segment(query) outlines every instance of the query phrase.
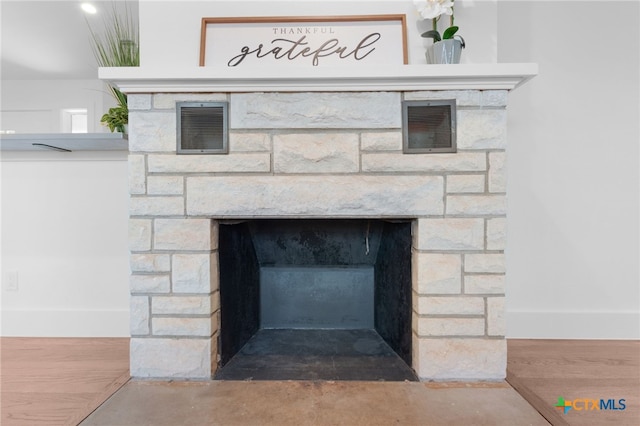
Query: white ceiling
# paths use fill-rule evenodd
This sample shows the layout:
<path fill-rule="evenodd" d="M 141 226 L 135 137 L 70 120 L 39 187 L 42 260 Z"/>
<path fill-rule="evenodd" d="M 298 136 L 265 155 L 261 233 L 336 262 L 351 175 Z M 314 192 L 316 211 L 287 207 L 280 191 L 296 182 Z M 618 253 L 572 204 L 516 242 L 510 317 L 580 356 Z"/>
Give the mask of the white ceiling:
<path fill-rule="evenodd" d="M 124 1 L 88 1 L 98 9 L 97 15 L 89 15 L 83 12 L 80 6 L 84 1 L 76 0 L 43 0 L 39 1 L 23 0 L 0 0 L 1 38 L 0 63 L 2 80 L 93 79 L 97 79 L 97 66 L 91 50 L 89 26 L 99 33 L 103 27 L 103 18 L 115 3 L 119 7 L 125 7 Z M 130 0 L 126 2 L 136 17 L 137 15 L 137 0 Z"/>

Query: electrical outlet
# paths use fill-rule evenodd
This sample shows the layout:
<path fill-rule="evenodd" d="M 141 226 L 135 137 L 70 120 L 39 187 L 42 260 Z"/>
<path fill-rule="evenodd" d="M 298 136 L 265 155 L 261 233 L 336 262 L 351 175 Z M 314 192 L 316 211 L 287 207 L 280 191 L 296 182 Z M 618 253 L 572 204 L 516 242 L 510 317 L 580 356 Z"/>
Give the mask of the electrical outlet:
<path fill-rule="evenodd" d="M 18 286 L 18 271 L 4 271 L 3 276 L 3 287 L 5 291 L 18 291 L 19 287 Z"/>

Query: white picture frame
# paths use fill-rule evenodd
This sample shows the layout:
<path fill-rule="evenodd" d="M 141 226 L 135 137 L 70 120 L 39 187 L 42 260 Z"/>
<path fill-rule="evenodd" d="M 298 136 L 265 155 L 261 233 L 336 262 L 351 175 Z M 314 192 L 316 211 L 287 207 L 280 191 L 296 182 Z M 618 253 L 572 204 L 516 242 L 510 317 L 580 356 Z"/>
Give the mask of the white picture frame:
<path fill-rule="evenodd" d="M 246 67 L 264 66 L 301 67 L 407 64 L 406 15 L 390 15 L 322 16 L 298 17 L 254 17 L 202 18 L 199 66 Z"/>

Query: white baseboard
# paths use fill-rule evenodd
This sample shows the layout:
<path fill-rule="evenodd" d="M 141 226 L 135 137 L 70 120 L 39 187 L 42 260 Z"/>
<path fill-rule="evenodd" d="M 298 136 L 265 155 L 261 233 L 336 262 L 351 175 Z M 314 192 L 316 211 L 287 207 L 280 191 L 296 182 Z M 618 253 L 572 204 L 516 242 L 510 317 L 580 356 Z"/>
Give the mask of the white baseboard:
<path fill-rule="evenodd" d="M 0 335 L 4 337 L 129 337 L 129 310 L 52 310 L 48 311 L 32 310 L 3 310 L 1 314 L 2 317 Z"/>
<path fill-rule="evenodd" d="M 507 338 L 554 339 L 640 339 L 640 312 L 535 312 L 520 311 L 516 312 L 506 312 Z"/>

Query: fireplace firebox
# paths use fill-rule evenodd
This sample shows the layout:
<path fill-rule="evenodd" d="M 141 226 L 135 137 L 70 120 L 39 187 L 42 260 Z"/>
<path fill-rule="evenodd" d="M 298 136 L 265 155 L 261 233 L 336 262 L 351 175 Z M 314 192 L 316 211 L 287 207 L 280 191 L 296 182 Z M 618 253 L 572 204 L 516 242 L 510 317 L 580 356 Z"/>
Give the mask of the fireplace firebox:
<path fill-rule="evenodd" d="M 331 220 L 277 219 L 268 220 L 220 221 L 219 228 L 220 316 L 220 368 L 217 377 L 228 379 L 298 379 L 407 380 L 415 379 L 411 365 L 411 224 L 408 220 L 339 219 Z"/>

